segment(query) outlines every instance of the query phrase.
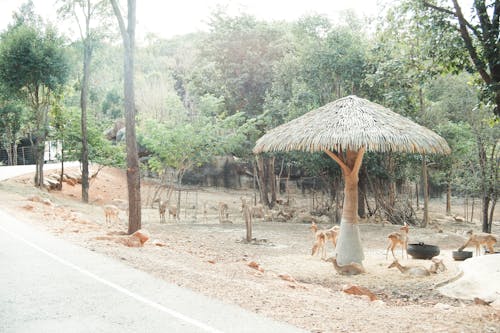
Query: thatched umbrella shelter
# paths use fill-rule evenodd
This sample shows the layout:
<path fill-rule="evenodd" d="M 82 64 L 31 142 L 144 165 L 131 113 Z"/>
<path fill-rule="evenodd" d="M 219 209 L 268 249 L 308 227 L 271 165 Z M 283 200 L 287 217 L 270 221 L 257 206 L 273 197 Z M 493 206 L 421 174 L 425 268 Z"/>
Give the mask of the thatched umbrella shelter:
<path fill-rule="evenodd" d="M 380 105 L 353 95 L 339 99 L 269 131 L 258 140 L 253 150 L 255 154 L 266 152 L 287 151 L 300 150 L 310 152 L 323 151 L 339 164 L 343 174 L 345 185 L 345 192 L 340 234 L 336 250 L 337 262 L 342 265 L 356 262 L 361 264 L 364 257 L 358 227 L 358 175 L 365 151 L 390 152 L 394 151 L 416 153 L 446 154 L 450 153 L 450 148 L 444 139 L 432 131 L 415 123 L 408 119 Z"/>

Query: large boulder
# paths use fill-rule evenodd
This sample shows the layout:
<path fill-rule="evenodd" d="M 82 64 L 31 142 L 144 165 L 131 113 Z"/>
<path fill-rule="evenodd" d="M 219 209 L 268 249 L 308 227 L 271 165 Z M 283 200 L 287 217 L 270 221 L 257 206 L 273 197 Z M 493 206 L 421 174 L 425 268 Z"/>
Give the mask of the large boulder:
<path fill-rule="evenodd" d="M 444 295 L 461 299 L 474 300 L 474 298 L 478 298 L 488 302 L 500 301 L 500 254 L 492 254 L 488 255 L 479 256 L 468 259 L 461 263 L 459 267 L 460 273 L 447 284 L 437 289 Z"/>

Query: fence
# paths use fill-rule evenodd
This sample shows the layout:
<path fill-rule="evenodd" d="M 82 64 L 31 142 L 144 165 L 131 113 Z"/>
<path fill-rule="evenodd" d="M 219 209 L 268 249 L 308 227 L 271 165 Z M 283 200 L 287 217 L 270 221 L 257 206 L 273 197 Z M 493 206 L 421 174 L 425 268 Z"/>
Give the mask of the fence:
<path fill-rule="evenodd" d="M 20 147 L 17 147 L 17 165 L 24 165 L 35 164 L 35 161 L 32 147 L 30 146 L 24 146 Z M 4 165 L 8 165 L 8 157 L 7 152 L 5 149 L 1 149 L 0 152 L 0 163 Z"/>

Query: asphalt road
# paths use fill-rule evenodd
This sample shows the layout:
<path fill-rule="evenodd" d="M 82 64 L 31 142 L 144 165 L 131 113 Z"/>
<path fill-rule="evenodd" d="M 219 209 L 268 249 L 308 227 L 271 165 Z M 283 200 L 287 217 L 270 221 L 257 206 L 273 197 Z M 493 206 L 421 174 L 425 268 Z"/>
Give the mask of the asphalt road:
<path fill-rule="evenodd" d="M 36 165 L 20 165 L 18 166 L 0 166 L 0 181 L 25 174 L 33 173 L 34 174 L 36 170 Z M 44 164 L 44 175 L 48 174 L 45 171 L 57 169 L 60 169 L 60 163 L 51 163 L 47 164 Z M 65 162 L 63 167 L 70 167 L 79 166 L 79 162 Z"/>
<path fill-rule="evenodd" d="M 64 241 L 17 219 L 0 209 L 0 332 L 6 333 L 17 332 L 185 332 L 306 332 L 289 325 L 268 319 L 235 306 L 229 305 L 168 283 L 128 266 L 123 263 Z M 0 167 L 0 172 L 6 170 Z"/>

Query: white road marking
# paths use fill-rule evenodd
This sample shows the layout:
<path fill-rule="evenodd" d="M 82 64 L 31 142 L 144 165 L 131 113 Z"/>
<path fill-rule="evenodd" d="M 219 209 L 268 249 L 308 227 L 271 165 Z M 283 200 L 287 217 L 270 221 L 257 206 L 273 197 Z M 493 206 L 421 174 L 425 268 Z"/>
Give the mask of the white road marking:
<path fill-rule="evenodd" d="M 168 314 L 189 324 L 199 328 L 207 332 L 216 333 L 223 333 L 223 332 L 206 324 L 175 311 L 130 291 L 91 272 L 63 259 L 52 253 L 27 240 L 21 236 L 14 233 L 6 229 L 0 225 L 0 229 L 15 238 L 23 242 L 34 249 L 63 264 L 83 274 L 128 296 L 154 308 Z"/>

